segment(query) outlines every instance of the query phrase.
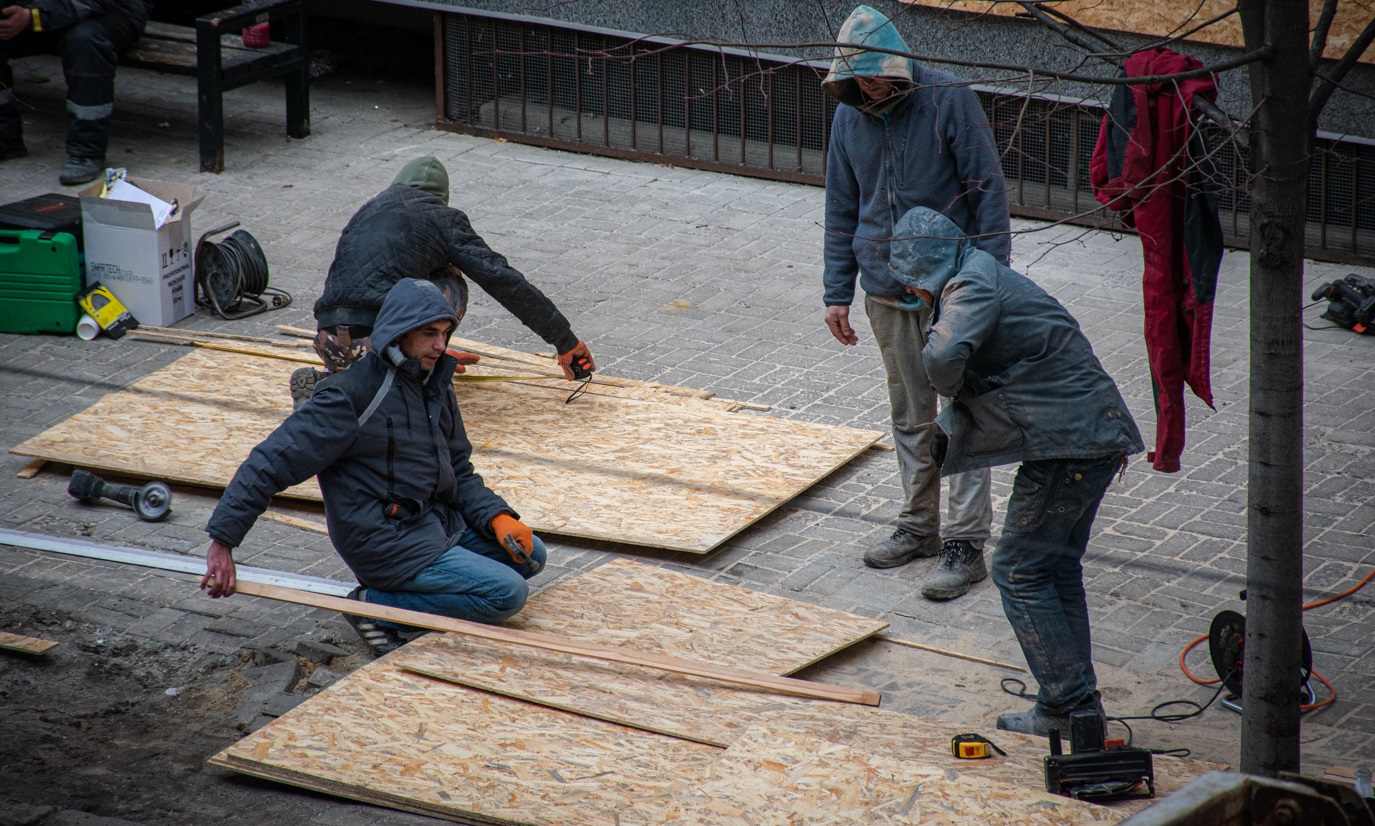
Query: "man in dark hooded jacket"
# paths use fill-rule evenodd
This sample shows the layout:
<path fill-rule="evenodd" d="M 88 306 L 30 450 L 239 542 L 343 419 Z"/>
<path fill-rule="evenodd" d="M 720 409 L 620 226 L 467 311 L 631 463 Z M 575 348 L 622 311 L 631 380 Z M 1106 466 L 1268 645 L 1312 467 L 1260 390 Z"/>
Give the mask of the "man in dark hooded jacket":
<path fill-rule="evenodd" d="M 932 324 L 919 352 L 935 391 L 954 400 L 937 418 L 941 432 L 934 455 L 944 475 L 1020 462 L 992 565 L 992 577 L 1040 692 L 1032 710 L 999 715 L 997 728 L 1045 736 L 1052 727 L 1068 733 L 1070 713 L 1087 708 L 1103 713 L 1093 663 L 1082 563 L 1097 509 L 1114 475 L 1124 469 L 1127 455 L 1144 450 L 1139 431 L 1111 376 L 1105 371 L 1072 315 L 1043 289 L 971 243 L 954 221 L 922 206 L 909 211 L 897 224 L 891 263 L 893 275 L 913 297 L 931 309 Z"/>
<path fill-rule="evenodd" d="M 929 458 L 930 423 L 937 411 L 937 402 L 914 346 L 930 315 L 907 300 L 901 285 L 888 273 L 890 242 L 896 221 L 911 207 L 925 206 L 944 213 L 969 230 L 972 242 L 1006 264 L 1008 260 L 1010 223 L 998 148 L 976 94 L 960 79 L 898 55 L 839 45 L 823 89 L 840 102 L 834 114 L 827 157 L 823 285 L 826 325 L 841 344 L 854 346 L 859 340 L 848 319 L 857 280 L 864 293 L 864 307 L 887 374 L 893 434 L 904 496 L 893 533 L 863 553 L 864 563 L 875 568 L 897 567 L 920 557 L 940 557 L 921 588 L 924 597 L 941 600 L 958 597 L 988 575 L 983 550 L 992 525 L 989 472 L 982 468 L 947 480 L 949 507 L 944 523 L 941 518 L 940 473 Z M 904 53 L 910 51 L 891 20 L 870 6 L 857 6 L 840 30 L 837 41 Z"/>
<path fill-rule="evenodd" d="M 456 359 L 445 350 L 458 318 L 440 289 L 426 280 L 402 279 L 391 289 L 376 318 L 372 349 L 347 370 L 322 379 L 313 397 L 256 447 L 236 472 L 206 528 L 211 538 L 203 587 L 214 597 L 229 596 L 236 589 L 233 553 L 275 494 L 317 475 L 332 543 L 361 583 L 349 596 L 360 601 L 483 622 L 497 622 L 514 615 L 525 605 L 528 579 L 544 567 L 546 548 L 502 498 L 487 488 L 470 461 L 472 447 L 466 435 L 453 388 Z M 401 645 L 400 625 L 347 616 L 377 655 Z"/>
<path fill-rule="evenodd" d="M 14 79 L 10 60 L 36 54 L 60 54 L 67 87 L 66 107 L 71 116 L 66 141 L 68 159 L 58 177 L 63 186 L 93 181 L 104 169 L 108 142 L 108 121 L 114 105 L 114 82 L 118 56 L 141 37 L 153 3 L 142 0 L 27 0 L 11 5 L 0 0 L 0 161 L 26 156 L 20 108 L 12 93 Z"/>
<path fill-rule="evenodd" d="M 462 211 L 448 206 L 450 194 L 449 177 L 444 165 L 430 155 L 407 162 L 392 184 L 358 210 L 343 230 L 319 300 L 313 306 L 318 330 L 314 346 L 329 372 L 341 371 L 368 350 L 378 310 L 393 284 L 404 278 L 430 279 L 442 288 L 461 322 L 467 300 L 466 275 L 557 351 L 557 360 L 569 379 L 583 378 L 596 368 L 587 346 L 574 334 L 568 321 L 544 294 L 483 241 Z M 320 374 L 311 367 L 295 371 L 290 386 L 298 407 L 309 396 Z M 478 357 L 463 353 L 458 370 Z"/>

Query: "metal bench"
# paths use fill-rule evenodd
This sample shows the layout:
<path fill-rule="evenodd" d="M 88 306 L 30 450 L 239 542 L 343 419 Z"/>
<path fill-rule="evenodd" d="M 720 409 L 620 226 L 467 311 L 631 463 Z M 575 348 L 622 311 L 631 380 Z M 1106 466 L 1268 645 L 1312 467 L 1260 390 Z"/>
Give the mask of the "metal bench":
<path fill-rule="evenodd" d="M 194 76 L 198 79 L 200 171 L 219 173 L 224 167 L 223 93 L 257 81 L 280 76 L 285 78 L 287 135 L 296 139 L 310 135 L 306 14 L 303 0 L 250 0 L 234 7 L 197 18 L 194 27 L 149 22 L 142 38 L 119 58 L 121 65 Z M 281 40 L 273 40 L 264 48 L 245 48 L 240 34 L 246 27 L 272 20 Z"/>

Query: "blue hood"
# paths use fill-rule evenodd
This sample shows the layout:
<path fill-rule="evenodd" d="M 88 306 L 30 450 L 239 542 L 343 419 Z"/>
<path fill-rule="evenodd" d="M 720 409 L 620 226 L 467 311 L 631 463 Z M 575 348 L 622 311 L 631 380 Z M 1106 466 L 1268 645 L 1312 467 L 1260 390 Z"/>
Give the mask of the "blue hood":
<path fill-rule="evenodd" d="M 371 337 L 372 349 L 383 354 L 391 344 L 395 343 L 406 333 L 438 320 L 446 320 L 456 329 L 458 320 L 452 307 L 440 289 L 432 282 L 410 278 L 397 282 L 387 294 L 378 313 Z"/>
<path fill-rule="evenodd" d="M 927 207 L 914 207 L 899 220 L 895 228 L 891 249 L 889 266 L 891 275 L 905 287 L 913 287 L 928 291 L 938 300 L 947 283 L 963 266 L 968 255 L 976 249 L 957 225 L 947 217 Z"/>
<path fill-rule="evenodd" d="M 837 46 L 829 73 L 823 82 L 823 89 L 840 102 L 858 108 L 867 103 L 855 82 L 854 77 L 882 77 L 904 82 L 905 86 L 910 89 L 914 76 L 911 59 L 901 56 Z M 837 37 L 837 42 L 856 44 L 902 52 L 911 51 L 889 18 L 869 6 L 861 5 L 856 8 L 842 26 Z"/>

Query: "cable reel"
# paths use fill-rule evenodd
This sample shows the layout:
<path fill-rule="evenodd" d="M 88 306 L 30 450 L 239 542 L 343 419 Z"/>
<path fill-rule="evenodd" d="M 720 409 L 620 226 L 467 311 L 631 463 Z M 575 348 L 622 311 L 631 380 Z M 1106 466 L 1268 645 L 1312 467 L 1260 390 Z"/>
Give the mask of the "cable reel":
<path fill-rule="evenodd" d="M 1245 617 L 1237 612 L 1226 609 L 1215 616 L 1210 627 L 1208 637 L 1209 651 L 1214 669 L 1222 683 L 1232 696 L 1221 703 L 1224 707 L 1239 712 L 1243 709 L 1237 701 L 1243 696 L 1243 674 L 1245 635 Z M 1316 703 L 1316 695 L 1310 684 L 1313 662 L 1313 655 L 1308 635 L 1301 629 L 1302 639 L 1301 673 L 1303 693 L 1308 704 Z"/>
<path fill-rule="evenodd" d="M 244 229 L 236 230 L 218 243 L 208 239 L 239 226 L 239 222 L 235 221 L 202 234 L 197 244 L 195 256 L 195 292 L 197 305 L 209 308 L 225 320 L 234 320 L 285 307 L 291 303 L 293 297 L 285 291 L 268 287 L 269 269 L 265 254 L 256 239 Z"/>

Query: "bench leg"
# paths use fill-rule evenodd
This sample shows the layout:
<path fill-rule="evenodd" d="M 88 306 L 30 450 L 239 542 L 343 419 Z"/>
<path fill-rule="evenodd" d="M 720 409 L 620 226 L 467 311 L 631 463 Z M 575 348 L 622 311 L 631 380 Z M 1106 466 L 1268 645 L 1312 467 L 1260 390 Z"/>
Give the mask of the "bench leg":
<path fill-rule="evenodd" d="M 298 15 L 285 18 L 284 40 L 289 43 L 296 44 L 300 51 L 300 68 L 286 75 L 285 80 L 287 133 L 290 138 L 300 139 L 310 136 L 309 89 L 309 59 L 306 15 L 303 6 Z"/>
<path fill-rule="evenodd" d="M 221 55 L 219 33 L 215 29 L 199 24 L 197 30 L 198 97 L 200 145 L 200 171 L 218 173 L 224 169 L 223 148 L 224 141 L 222 92 L 219 74 Z"/>

